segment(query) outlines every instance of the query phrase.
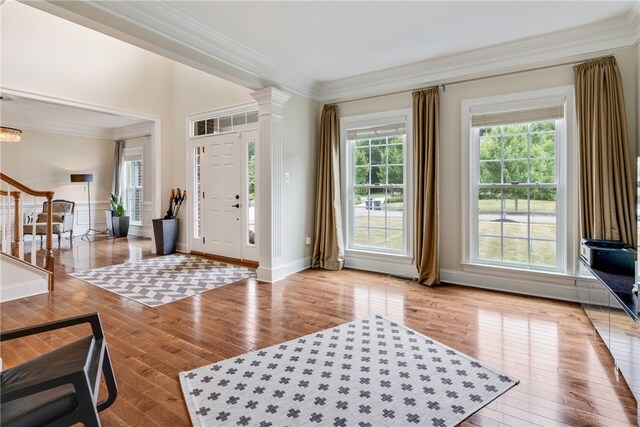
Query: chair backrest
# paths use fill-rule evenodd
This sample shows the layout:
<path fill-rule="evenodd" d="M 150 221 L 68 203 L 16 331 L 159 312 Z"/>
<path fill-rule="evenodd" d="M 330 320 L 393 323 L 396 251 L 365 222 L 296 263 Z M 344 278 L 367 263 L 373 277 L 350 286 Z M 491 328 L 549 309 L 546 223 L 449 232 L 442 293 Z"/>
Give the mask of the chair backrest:
<path fill-rule="evenodd" d="M 74 212 L 75 202 L 59 199 L 55 199 L 57 200 L 52 200 L 52 213 L 57 213 L 61 214 L 72 213 Z M 43 212 L 47 212 L 47 200 L 43 204 Z"/>

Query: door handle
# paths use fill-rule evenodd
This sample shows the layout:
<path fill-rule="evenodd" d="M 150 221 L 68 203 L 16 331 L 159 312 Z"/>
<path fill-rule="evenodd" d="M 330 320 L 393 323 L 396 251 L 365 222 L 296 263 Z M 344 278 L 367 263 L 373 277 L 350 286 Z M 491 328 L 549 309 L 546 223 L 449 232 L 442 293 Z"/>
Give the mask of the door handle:
<path fill-rule="evenodd" d="M 235 204 L 230 207 L 232 207 L 239 208 L 240 206 L 240 204 Z"/>

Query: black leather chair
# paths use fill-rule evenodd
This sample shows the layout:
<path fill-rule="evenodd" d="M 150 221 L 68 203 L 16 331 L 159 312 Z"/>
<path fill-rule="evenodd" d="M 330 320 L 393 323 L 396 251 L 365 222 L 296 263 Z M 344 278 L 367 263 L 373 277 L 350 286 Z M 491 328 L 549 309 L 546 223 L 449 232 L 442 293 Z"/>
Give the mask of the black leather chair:
<path fill-rule="evenodd" d="M 107 408 L 115 401 L 117 394 L 117 386 L 98 312 L 39 325 L 0 333 L 0 342 L 86 323 L 91 325 L 92 334 L 1 372 L 0 383 L 0 425 L 5 426 L 67 426 L 80 422 L 87 426 L 101 426 L 98 412 Z M 97 402 L 101 375 L 103 375 L 108 393 L 104 400 Z"/>

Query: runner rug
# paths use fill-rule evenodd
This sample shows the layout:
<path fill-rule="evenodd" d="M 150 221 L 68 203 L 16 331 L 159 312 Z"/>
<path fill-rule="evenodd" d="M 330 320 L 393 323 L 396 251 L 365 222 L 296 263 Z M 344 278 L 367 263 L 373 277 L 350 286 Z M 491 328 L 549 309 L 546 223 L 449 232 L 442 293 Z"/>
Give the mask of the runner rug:
<path fill-rule="evenodd" d="M 250 277 L 255 276 L 255 270 L 250 268 L 232 265 L 194 256 L 182 255 L 170 255 L 112 266 L 74 273 L 70 274 L 89 283 L 151 307 L 155 307 L 163 304 L 172 302 Z"/>
<path fill-rule="evenodd" d="M 408 426 L 412 425 L 455 426 L 517 384 L 518 380 L 487 367 L 469 357 L 412 330 L 379 316 L 348 323 L 267 348 L 179 374 L 187 406 L 194 426 L 246 426 L 275 427 L 299 425 L 312 426 Z"/>

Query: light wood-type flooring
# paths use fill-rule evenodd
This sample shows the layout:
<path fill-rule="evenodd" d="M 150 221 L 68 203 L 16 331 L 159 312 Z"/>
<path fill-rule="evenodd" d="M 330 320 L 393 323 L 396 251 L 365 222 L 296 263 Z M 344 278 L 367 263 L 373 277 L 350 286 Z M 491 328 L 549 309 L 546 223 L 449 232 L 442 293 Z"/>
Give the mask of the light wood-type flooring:
<path fill-rule="evenodd" d="M 178 379 L 178 373 L 350 321 L 378 314 L 399 322 L 519 379 L 521 383 L 471 417 L 462 425 L 503 426 L 541 425 L 546 426 L 613 426 L 636 425 L 636 403 L 624 380 L 615 370 L 612 358 L 578 304 L 494 292 L 453 285 L 431 288 L 381 274 L 350 270 L 338 272 L 307 270 L 274 284 L 262 283 L 249 279 L 155 308 L 150 308 L 71 277 L 66 273 L 152 257 L 149 239 L 108 239 L 103 237 L 90 244 L 75 238 L 72 246 L 66 239 L 56 251 L 56 287 L 53 293 L 0 304 L 2 331 L 98 310 L 101 315 L 119 386 L 119 395 L 114 405 L 100 414 L 105 426 L 177 426 L 190 425 Z M 3 343 L 0 353 L 5 368 L 30 358 L 83 334 L 81 326 L 64 331 Z"/>

